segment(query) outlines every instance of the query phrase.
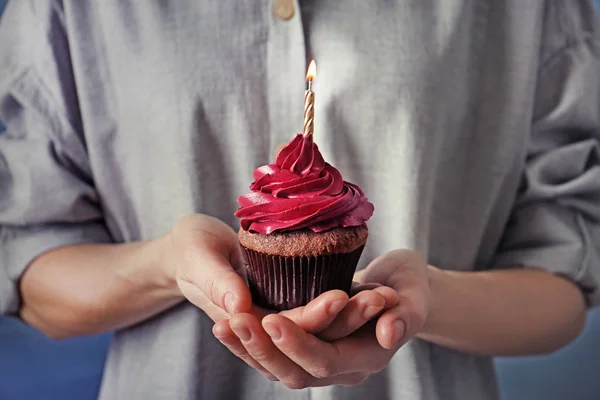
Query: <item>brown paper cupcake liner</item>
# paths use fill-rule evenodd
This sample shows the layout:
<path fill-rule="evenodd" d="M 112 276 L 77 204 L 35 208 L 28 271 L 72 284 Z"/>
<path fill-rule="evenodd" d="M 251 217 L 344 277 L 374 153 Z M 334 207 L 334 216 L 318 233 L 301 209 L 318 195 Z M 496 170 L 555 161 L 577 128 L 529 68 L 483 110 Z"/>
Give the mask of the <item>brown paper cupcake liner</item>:
<path fill-rule="evenodd" d="M 254 303 L 269 309 L 280 310 L 292 309 L 306 304 L 326 291 L 338 289 L 349 293 L 352 283 L 352 279 L 364 247 L 364 245 L 349 253 L 333 254 L 308 257 L 304 256 L 291 257 L 270 255 L 255 251 L 242 246 L 247 270 L 248 282 Z"/>

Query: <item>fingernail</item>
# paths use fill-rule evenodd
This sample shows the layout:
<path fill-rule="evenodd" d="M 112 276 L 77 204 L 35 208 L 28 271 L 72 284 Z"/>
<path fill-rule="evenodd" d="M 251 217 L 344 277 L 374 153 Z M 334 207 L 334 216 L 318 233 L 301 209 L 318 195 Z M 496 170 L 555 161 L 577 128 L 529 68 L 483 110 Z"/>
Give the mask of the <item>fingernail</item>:
<path fill-rule="evenodd" d="M 335 301 L 329 305 L 327 312 L 330 315 L 337 315 L 345 306 L 347 302 L 344 300 L 337 300 Z"/>
<path fill-rule="evenodd" d="M 394 324 L 394 343 L 398 343 L 403 337 L 405 332 L 405 326 L 402 320 L 396 320 Z"/>
<path fill-rule="evenodd" d="M 264 328 L 268 335 L 274 340 L 278 340 L 282 337 L 281 331 L 277 326 L 271 323 L 264 323 Z"/>
<path fill-rule="evenodd" d="M 372 318 L 374 316 L 378 313 L 384 308 L 380 306 L 369 306 L 365 308 L 363 312 L 363 318 L 368 319 Z"/>
<path fill-rule="evenodd" d="M 235 311 L 235 298 L 233 293 L 230 292 L 225 295 L 224 301 L 225 307 L 227 311 L 230 315 L 234 315 Z"/>
<path fill-rule="evenodd" d="M 243 342 L 249 342 L 251 339 L 251 333 L 247 328 L 239 327 L 235 328 L 231 327 L 236 335 Z"/>

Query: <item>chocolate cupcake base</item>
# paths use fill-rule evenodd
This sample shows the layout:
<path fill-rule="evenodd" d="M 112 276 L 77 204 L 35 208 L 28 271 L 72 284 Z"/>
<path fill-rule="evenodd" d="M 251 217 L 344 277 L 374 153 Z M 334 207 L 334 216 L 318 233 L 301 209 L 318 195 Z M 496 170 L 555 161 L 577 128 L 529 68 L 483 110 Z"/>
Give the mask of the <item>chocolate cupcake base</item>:
<path fill-rule="evenodd" d="M 270 255 L 252 250 L 242 245 L 244 260 L 247 267 L 247 276 L 254 303 L 266 308 L 276 310 L 285 310 L 303 306 L 326 291 L 337 289 L 350 293 L 353 276 L 364 247 L 363 245 L 348 253 L 329 254 L 313 256 L 286 256 Z"/>

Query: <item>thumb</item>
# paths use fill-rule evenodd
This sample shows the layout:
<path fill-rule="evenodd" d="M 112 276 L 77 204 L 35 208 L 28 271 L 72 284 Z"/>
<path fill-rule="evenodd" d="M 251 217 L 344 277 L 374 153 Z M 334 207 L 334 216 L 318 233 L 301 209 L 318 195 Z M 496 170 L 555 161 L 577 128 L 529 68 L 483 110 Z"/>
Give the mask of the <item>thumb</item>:
<path fill-rule="evenodd" d="M 418 333 L 422 326 L 428 313 L 430 296 L 427 264 L 421 255 L 415 252 L 406 250 L 395 250 L 375 260 L 366 269 L 363 277 L 366 282 L 376 282 L 392 288 L 397 292 L 398 304 L 382 314 L 377 322 L 376 333 L 377 338 L 382 347 L 389 349 L 399 346 Z"/>
<path fill-rule="evenodd" d="M 213 304 L 226 311 L 229 315 L 252 312 L 252 301 L 250 291 L 244 279 L 240 274 L 244 271 L 241 253 L 235 232 L 223 223 L 213 218 L 202 216 L 191 216 L 181 220 L 173 230 L 172 239 L 176 257 L 179 261 L 177 271 L 177 282 L 184 296 L 191 302 L 203 310 Z"/>
<path fill-rule="evenodd" d="M 207 300 L 221 308 L 231 315 L 251 312 L 252 303 L 250 291 L 244 280 L 235 270 L 229 259 L 224 255 L 206 248 L 206 251 L 196 252 L 192 255 L 188 255 L 186 263 L 185 272 L 179 277 L 180 287 L 183 293 L 189 301 L 202 308 Z"/>

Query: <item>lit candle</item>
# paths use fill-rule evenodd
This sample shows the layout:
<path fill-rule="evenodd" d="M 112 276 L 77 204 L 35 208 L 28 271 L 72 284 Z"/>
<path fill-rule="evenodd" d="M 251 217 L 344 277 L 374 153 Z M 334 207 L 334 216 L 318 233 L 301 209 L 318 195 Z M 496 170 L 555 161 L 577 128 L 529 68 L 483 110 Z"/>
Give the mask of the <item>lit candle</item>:
<path fill-rule="evenodd" d="M 307 90 L 305 91 L 304 102 L 304 137 L 308 137 L 313 135 L 314 131 L 314 110 L 315 94 L 312 88 L 312 84 L 313 80 L 316 76 L 316 65 L 314 60 L 312 60 L 309 66 L 307 74 L 306 79 L 308 86 Z"/>

